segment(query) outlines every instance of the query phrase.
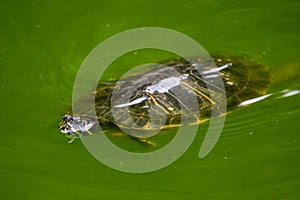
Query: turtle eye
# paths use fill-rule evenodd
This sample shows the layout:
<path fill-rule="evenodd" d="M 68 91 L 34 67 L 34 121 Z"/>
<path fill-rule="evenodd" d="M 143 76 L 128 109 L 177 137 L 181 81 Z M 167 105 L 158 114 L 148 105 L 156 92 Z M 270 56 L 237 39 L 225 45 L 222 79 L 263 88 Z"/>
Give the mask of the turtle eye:
<path fill-rule="evenodd" d="M 62 133 L 67 134 L 68 132 L 68 131 L 67 127 L 63 126 L 65 127 L 61 127 L 60 130 Z"/>

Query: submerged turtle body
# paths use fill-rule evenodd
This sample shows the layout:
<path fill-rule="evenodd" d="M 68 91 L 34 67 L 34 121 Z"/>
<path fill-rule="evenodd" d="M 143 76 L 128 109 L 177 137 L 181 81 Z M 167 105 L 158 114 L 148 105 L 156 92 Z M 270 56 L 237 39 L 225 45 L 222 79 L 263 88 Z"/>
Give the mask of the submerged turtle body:
<path fill-rule="evenodd" d="M 204 79 L 199 73 L 199 71 L 194 67 L 194 63 L 190 63 L 182 60 L 172 60 L 164 63 L 167 67 L 158 67 L 151 70 L 144 74 L 133 75 L 123 79 L 121 83 L 116 86 L 115 83 L 99 85 L 96 94 L 96 110 L 100 123 L 115 123 L 121 128 L 132 129 L 150 129 L 155 127 L 148 125 L 155 120 L 160 120 L 160 114 L 150 117 L 150 110 L 154 107 L 167 116 L 163 128 L 177 126 L 181 125 L 181 119 L 182 115 L 191 115 L 191 112 L 185 113 L 181 108 L 186 105 L 180 105 L 180 100 L 171 92 L 172 86 L 170 77 L 180 82 L 181 90 L 192 90 L 198 98 L 199 107 L 201 115 L 201 119 L 196 117 L 190 120 L 191 123 L 198 123 L 207 119 L 210 117 L 212 100 Z M 219 67 L 231 65 L 218 72 L 222 78 L 227 96 L 215 96 L 215 98 L 226 98 L 228 111 L 232 110 L 245 100 L 257 97 L 265 94 L 270 82 L 270 76 L 265 67 L 257 63 L 244 60 L 240 58 L 226 57 L 228 58 L 215 57 L 215 64 Z M 128 103 L 119 104 L 116 101 L 112 106 L 111 101 L 114 90 L 117 90 L 114 100 L 121 100 L 124 96 L 129 98 Z M 219 95 L 218 88 L 215 88 L 215 95 Z M 128 113 L 125 111 L 129 111 L 130 120 L 128 120 Z M 114 117 L 112 114 L 112 107 L 114 108 Z M 222 110 L 220 110 L 220 114 L 224 114 Z M 121 108 L 128 106 L 128 109 Z M 194 61 L 199 63 L 199 59 Z M 152 111 L 157 113 L 159 111 Z M 116 116 L 118 118 L 116 123 Z"/>
<path fill-rule="evenodd" d="M 105 125 L 113 124 L 125 129 L 144 130 L 151 130 L 177 126 L 182 125 L 182 116 L 189 117 L 188 124 L 192 124 L 199 123 L 210 118 L 212 103 L 218 107 L 218 102 L 212 102 L 211 94 L 214 98 L 221 101 L 223 97 L 226 98 L 228 112 L 237 107 L 242 101 L 264 95 L 270 83 L 270 74 L 263 65 L 245 58 L 235 57 L 224 57 L 216 56 L 214 58 L 215 64 L 221 69 L 205 77 L 199 72 L 195 66 L 203 65 L 205 70 L 205 65 L 210 65 L 206 60 L 196 59 L 190 62 L 180 59 L 163 62 L 164 66 L 160 66 L 154 67 L 145 73 L 132 75 L 125 78 L 119 82 L 105 83 L 100 84 L 95 93 L 95 105 L 97 117 L 100 124 Z M 217 75 L 221 77 L 223 81 L 226 93 L 226 97 L 220 93 L 221 89 L 216 87 L 213 94 L 208 90 L 206 78 L 213 75 Z M 190 105 L 186 105 L 189 99 L 177 99 L 178 91 L 181 98 L 185 98 L 186 95 L 192 91 L 197 98 L 198 102 L 198 108 L 201 114 L 201 119 L 190 110 L 184 108 Z M 69 127 L 65 127 L 64 119 L 60 126 L 61 131 L 71 133 L 75 131 L 86 131 L 83 129 L 71 127 L 74 122 L 68 123 Z M 175 95 L 171 89 L 180 88 Z M 82 116 L 86 115 L 88 111 L 83 110 Z M 220 109 L 219 113 L 224 114 L 225 110 Z M 83 123 L 81 127 L 85 126 Z"/>

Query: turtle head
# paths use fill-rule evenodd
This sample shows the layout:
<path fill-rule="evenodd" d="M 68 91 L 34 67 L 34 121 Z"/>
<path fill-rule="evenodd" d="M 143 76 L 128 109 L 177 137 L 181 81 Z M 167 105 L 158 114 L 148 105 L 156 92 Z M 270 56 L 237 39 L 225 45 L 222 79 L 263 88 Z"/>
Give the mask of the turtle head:
<path fill-rule="evenodd" d="M 61 132 L 65 134 L 74 132 L 72 131 L 73 117 L 67 114 L 63 116 L 62 120 L 59 125 L 58 127 Z"/>
<path fill-rule="evenodd" d="M 84 132 L 88 132 L 93 126 L 96 122 L 96 120 L 92 118 L 83 116 L 73 116 L 66 114 L 65 114 L 62 119 L 58 127 L 61 132 L 67 135 L 79 135 L 83 133 Z"/>

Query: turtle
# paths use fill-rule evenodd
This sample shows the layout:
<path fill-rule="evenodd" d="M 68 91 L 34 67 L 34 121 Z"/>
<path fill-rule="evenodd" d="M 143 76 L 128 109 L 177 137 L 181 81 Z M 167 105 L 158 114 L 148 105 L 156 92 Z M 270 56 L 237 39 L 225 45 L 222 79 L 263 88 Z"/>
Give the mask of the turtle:
<path fill-rule="evenodd" d="M 241 56 L 223 56 L 217 55 L 212 57 L 214 63 L 217 68 L 211 69 L 211 60 L 200 58 L 195 58 L 187 60 L 181 58 L 164 61 L 157 65 L 151 67 L 148 71 L 132 74 L 118 81 L 99 83 L 97 89 L 92 96 L 95 100 L 95 105 L 96 117 L 89 117 L 90 108 L 83 109 L 82 113 L 74 115 L 68 114 L 64 115 L 58 127 L 60 131 L 70 138 L 70 142 L 83 135 L 92 135 L 94 125 L 99 122 L 100 126 L 105 126 L 109 127 L 116 126 L 124 130 L 129 131 L 130 136 L 146 141 L 147 136 L 143 133 L 184 125 L 199 124 L 208 120 L 211 116 L 211 106 L 215 105 L 220 115 L 228 113 L 239 107 L 242 102 L 251 99 L 265 95 L 265 94 L 271 83 L 270 74 L 266 66 L 247 57 Z M 223 82 L 226 95 L 223 95 L 221 88 L 213 87 L 213 92 L 209 86 L 209 80 L 220 76 Z M 190 92 L 196 97 L 197 103 L 196 110 L 192 110 L 186 107 L 196 103 L 188 100 Z M 227 110 L 219 109 L 218 103 L 223 100 L 226 100 Z M 197 113 L 201 113 L 200 118 Z M 202 72 L 198 69 L 201 68 Z"/>

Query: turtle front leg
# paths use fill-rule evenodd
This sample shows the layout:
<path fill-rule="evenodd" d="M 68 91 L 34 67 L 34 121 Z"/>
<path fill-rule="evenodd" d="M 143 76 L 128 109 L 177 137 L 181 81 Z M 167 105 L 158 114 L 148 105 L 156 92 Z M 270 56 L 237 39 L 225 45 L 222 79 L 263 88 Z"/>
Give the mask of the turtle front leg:
<path fill-rule="evenodd" d="M 66 135 L 67 138 L 71 140 L 68 141 L 69 144 L 73 143 L 74 140 L 80 137 L 78 136 L 80 135 L 69 134 L 71 135 Z"/>

